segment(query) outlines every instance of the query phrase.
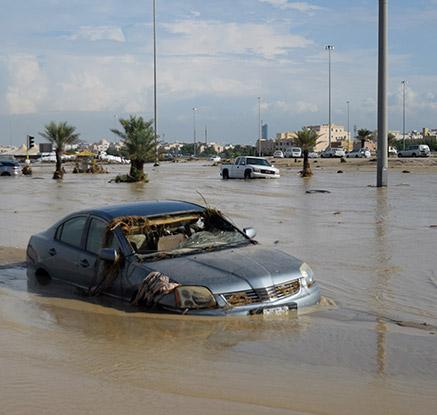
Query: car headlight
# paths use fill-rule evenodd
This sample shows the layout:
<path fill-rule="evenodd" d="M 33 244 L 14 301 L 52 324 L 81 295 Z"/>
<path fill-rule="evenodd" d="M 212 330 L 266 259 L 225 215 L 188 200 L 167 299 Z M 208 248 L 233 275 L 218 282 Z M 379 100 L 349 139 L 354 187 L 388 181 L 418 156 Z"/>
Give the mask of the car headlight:
<path fill-rule="evenodd" d="M 187 309 L 196 309 L 211 308 L 216 306 L 216 301 L 212 293 L 207 288 L 199 286 L 180 286 L 175 289 L 175 293 L 176 305 L 180 308 Z"/>
<path fill-rule="evenodd" d="M 310 288 L 314 283 L 313 271 L 312 270 L 308 264 L 304 262 L 300 267 L 300 272 L 302 276 L 302 285 L 307 288 Z"/>

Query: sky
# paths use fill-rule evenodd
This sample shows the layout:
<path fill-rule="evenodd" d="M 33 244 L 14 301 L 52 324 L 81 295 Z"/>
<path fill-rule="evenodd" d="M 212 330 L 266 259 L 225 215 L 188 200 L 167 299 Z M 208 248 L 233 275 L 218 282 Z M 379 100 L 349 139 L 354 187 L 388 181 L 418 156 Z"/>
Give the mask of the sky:
<path fill-rule="evenodd" d="M 269 135 L 328 122 L 328 53 L 324 46 L 333 44 L 332 61 L 332 122 L 347 126 L 347 101 L 350 101 L 350 127 L 376 129 L 377 89 L 377 44 L 378 0 L 312 0 L 306 1 L 270 0 L 156 0 L 157 48 L 158 133 L 163 141 L 191 141 L 193 137 L 193 108 L 197 108 L 195 119 L 197 138 L 202 139 L 207 128 L 208 140 L 223 143 L 254 143 L 258 135 L 258 97 L 261 97 L 261 119 L 269 125 Z M 23 144 L 27 134 L 34 135 L 38 142 L 45 141 L 38 135 L 49 121 L 66 121 L 75 126 L 83 139 L 92 142 L 102 138 L 115 139 L 109 129 L 117 127 L 118 119 L 134 114 L 153 119 L 153 55 L 152 0 L 0 0 L 0 144 Z M 406 129 L 437 128 L 437 0 L 389 0 L 389 130 L 402 130 L 402 80 L 406 80 Z"/>

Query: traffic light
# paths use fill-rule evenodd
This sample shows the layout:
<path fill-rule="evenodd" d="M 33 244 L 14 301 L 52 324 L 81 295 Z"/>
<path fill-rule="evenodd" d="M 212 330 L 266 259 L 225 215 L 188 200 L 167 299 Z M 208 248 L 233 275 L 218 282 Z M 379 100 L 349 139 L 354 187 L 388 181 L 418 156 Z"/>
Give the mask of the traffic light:
<path fill-rule="evenodd" d="M 33 136 L 28 136 L 28 148 L 30 149 L 34 147 L 35 145 L 34 139 L 35 140 Z"/>

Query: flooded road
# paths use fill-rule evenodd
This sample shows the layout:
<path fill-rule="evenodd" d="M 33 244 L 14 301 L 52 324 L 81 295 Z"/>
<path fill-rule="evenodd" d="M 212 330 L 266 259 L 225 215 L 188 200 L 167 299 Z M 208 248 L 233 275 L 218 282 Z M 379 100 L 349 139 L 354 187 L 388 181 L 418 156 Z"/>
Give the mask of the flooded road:
<path fill-rule="evenodd" d="M 437 227 L 437 180 L 437 173 L 390 173 L 390 189 L 374 189 L 374 172 L 345 171 L 344 175 L 329 171 L 316 171 L 314 177 L 305 181 L 297 176 L 297 169 L 281 169 L 282 179 L 267 181 L 221 181 L 216 168 L 199 163 L 164 164 L 157 169 L 148 168 L 150 184 L 116 184 L 107 182 L 115 174 L 90 176 L 66 175 L 63 184 L 51 180 L 50 167 L 34 168 L 34 178 L 19 177 L 0 181 L 3 202 L 0 209 L 0 246 L 19 248 L 0 251 L 0 396 L 4 413 L 12 414 L 43 413 L 123 413 L 140 410 L 144 413 L 168 413 L 221 414 L 225 412 L 249 414 L 435 414 L 437 410 Z M 30 235 L 43 229 L 70 212 L 86 207 L 138 200 L 173 198 L 203 203 L 196 191 L 234 220 L 239 227 L 255 226 L 258 233 L 257 240 L 267 246 L 273 246 L 305 260 L 312 266 L 325 298 L 322 305 L 304 314 L 265 319 L 261 317 L 213 319 L 125 312 L 119 307 L 111 307 L 102 299 L 87 300 L 56 286 L 49 292 L 27 284 L 24 268 L 17 263 Z M 326 190 L 331 193 L 305 193 L 311 190 Z"/>

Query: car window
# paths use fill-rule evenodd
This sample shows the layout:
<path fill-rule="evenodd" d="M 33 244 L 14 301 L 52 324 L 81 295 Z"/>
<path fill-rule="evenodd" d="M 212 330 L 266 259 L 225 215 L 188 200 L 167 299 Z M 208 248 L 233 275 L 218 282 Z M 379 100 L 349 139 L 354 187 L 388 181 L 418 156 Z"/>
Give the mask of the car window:
<path fill-rule="evenodd" d="M 80 247 L 82 234 L 86 220 L 86 216 L 81 216 L 70 219 L 63 223 L 62 228 L 58 229 L 56 235 L 59 240 L 65 243 L 76 247 Z"/>
<path fill-rule="evenodd" d="M 87 238 L 86 246 L 86 250 L 92 253 L 97 254 L 103 246 L 107 227 L 106 223 L 100 220 L 93 218 L 90 223 Z"/>

